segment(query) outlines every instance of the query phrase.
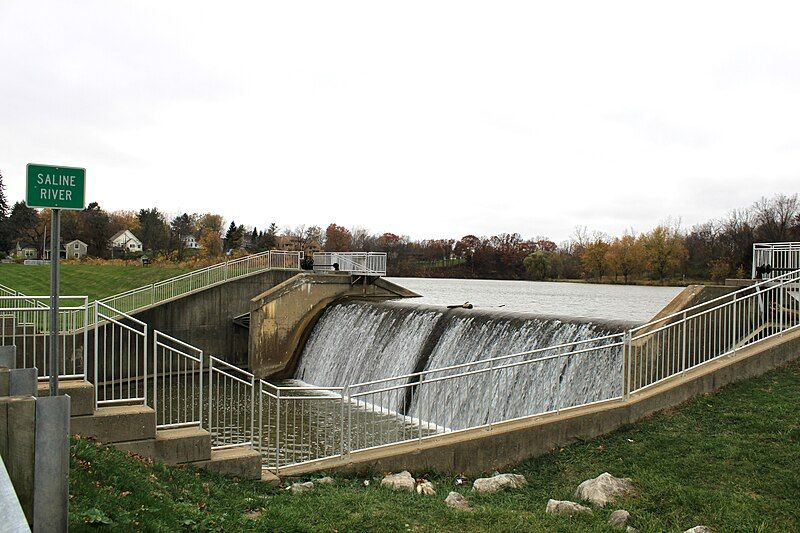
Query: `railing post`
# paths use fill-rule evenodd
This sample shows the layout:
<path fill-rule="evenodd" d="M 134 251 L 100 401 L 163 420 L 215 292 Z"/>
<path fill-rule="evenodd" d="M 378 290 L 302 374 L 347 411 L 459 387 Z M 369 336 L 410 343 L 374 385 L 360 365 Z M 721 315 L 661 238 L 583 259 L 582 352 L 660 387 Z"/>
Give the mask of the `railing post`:
<path fill-rule="evenodd" d="M 156 423 L 157 427 L 159 423 L 158 398 L 158 339 L 159 331 L 154 329 L 153 332 L 153 355 L 154 359 L 153 364 L 153 408 L 155 412 Z M 147 344 L 147 338 L 145 335 L 145 348 Z M 145 391 L 145 405 L 147 395 Z"/>
<path fill-rule="evenodd" d="M 687 329 L 688 327 L 687 314 L 688 313 L 684 312 L 682 318 L 682 372 L 685 372 L 687 369 Z"/>
<path fill-rule="evenodd" d="M 280 437 L 281 403 L 281 391 L 280 387 L 276 387 L 276 400 L 277 404 L 276 411 L 276 441 L 275 445 L 276 453 L 276 475 L 279 474 L 280 462 Z"/>
<path fill-rule="evenodd" d="M 344 421 L 345 417 L 345 405 L 346 400 L 349 404 L 349 384 L 342 390 L 341 401 L 340 428 L 341 452 L 342 456 L 350 452 L 347 446 L 346 448 L 345 429 L 345 425 Z"/>
<path fill-rule="evenodd" d="M 492 400 L 493 395 L 490 393 L 488 400 L 487 422 L 489 431 L 492 429 L 494 414 L 494 403 Z M 494 365 L 494 360 L 491 358 L 490 363 L 489 379 L 490 385 L 490 390 L 496 390 L 495 376 L 496 372 Z"/>
<path fill-rule="evenodd" d="M 255 443 L 253 441 L 255 437 L 255 383 L 256 379 L 254 375 L 251 378 L 251 400 L 250 404 L 251 430 L 250 440 L 251 446 Z"/>
<path fill-rule="evenodd" d="M 260 378 L 258 381 L 259 385 L 258 395 L 259 399 L 259 407 L 258 411 L 259 415 L 259 421 L 258 428 L 259 426 L 258 439 L 258 450 L 260 455 L 262 455 L 262 462 L 263 460 L 263 382 Z"/>
<path fill-rule="evenodd" d="M 99 393 L 99 388 L 100 380 L 98 376 L 98 352 L 99 344 L 98 340 L 99 332 L 99 304 L 97 300 L 95 300 L 94 305 L 94 365 L 93 363 L 94 370 L 94 385 L 95 409 L 97 409 Z"/>
<path fill-rule="evenodd" d="M 626 330 L 623 336 L 623 397 L 626 402 L 629 398 L 632 387 L 631 385 L 632 379 L 632 344 L 631 340 L 632 336 L 631 330 Z"/>
<path fill-rule="evenodd" d="M 198 408 L 199 412 L 198 415 L 199 427 L 203 428 L 202 427 L 203 415 L 203 366 L 204 353 L 201 349 L 199 352 L 199 391 Z"/>
<path fill-rule="evenodd" d="M 212 356 L 209 356 L 209 383 L 208 406 L 208 430 L 211 435 L 212 446 L 214 442 L 213 421 L 213 405 L 212 405 L 214 393 L 213 358 Z"/>

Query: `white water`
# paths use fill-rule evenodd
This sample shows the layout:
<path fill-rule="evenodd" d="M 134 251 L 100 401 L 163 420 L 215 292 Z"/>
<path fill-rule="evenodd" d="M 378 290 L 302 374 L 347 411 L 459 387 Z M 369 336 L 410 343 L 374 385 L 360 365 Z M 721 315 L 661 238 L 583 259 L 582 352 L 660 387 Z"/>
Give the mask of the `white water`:
<path fill-rule="evenodd" d="M 628 324 L 542 317 L 517 313 L 502 313 L 412 305 L 396 302 L 351 302 L 332 305 L 316 325 L 302 355 L 295 377 L 318 386 L 342 386 L 434 369 L 599 337 L 622 331 Z M 366 394 L 361 400 L 453 429 L 469 427 L 493 421 L 518 417 L 612 397 L 621 392 L 622 366 L 618 347 L 610 347 L 583 355 L 555 359 L 440 381 L 416 385 L 416 378 L 404 378 L 376 386 L 352 388 L 351 394 L 395 386 L 395 390 Z M 465 369 L 425 374 L 424 381 L 465 372 L 488 369 L 484 362 Z M 517 363 L 556 354 L 550 351 L 511 359 L 505 363 Z"/>

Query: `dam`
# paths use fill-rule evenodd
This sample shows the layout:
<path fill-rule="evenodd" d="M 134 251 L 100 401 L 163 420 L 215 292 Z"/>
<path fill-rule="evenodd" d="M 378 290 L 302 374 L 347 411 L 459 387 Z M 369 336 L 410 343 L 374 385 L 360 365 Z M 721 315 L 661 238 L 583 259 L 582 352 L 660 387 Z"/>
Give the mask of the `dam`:
<path fill-rule="evenodd" d="M 491 281 L 486 292 L 475 291 L 475 307 L 448 309 L 443 303 L 459 304 L 466 299 L 424 280 L 409 283 L 385 278 L 386 254 L 339 252 L 322 254 L 313 271 L 300 270 L 301 256 L 270 252 L 219 264 L 96 302 L 79 301 L 62 307 L 64 365 L 58 372 L 73 397 L 72 429 L 121 448 L 166 461 L 197 464 L 249 478 L 268 472 L 292 475 L 315 471 L 423 468 L 455 472 L 484 471 L 530 457 L 560 443 L 605 432 L 691 397 L 796 357 L 800 319 L 800 248 L 758 245 L 759 279 L 739 280 L 733 286 L 693 286 L 683 289 L 585 286 L 589 292 L 581 298 L 578 285 L 536 283 L 506 286 Z M 30 367 L 46 359 L 47 301 L 0 287 L 0 341 L 16 347 L 17 366 Z M 526 290 L 535 290 L 536 309 L 519 304 Z M 50 369 L 38 368 L 40 380 Z"/>

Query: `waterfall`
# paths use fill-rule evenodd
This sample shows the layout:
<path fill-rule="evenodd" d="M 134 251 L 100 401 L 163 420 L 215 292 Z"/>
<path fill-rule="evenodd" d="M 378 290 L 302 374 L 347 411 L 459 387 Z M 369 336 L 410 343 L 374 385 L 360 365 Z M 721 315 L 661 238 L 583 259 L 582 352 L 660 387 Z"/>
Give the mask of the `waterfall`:
<path fill-rule="evenodd" d="M 424 420 L 449 429 L 461 429 L 495 421 L 519 417 L 609 398 L 622 393 L 622 355 L 617 345 L 569 357 L 518 365 L 514 364 L 575 349 L 575 343 L 618 333 L 632 324 L 618 322 L 605 322 L 478 310 L 453 309 L 396 302 L 370 302 L 348 301 L 335 304 L 326 310 L 313 330 L 302 354 L 295 377 L 317 386 L 343 386 L 423 371 L 423 381 L 488 369 L 489 364 L 477 363 L 466 368 L 434 372 L 430 370 L 568 343 L 570 348 L 512 357 L 499 364 L 512 366 L 448 380 L 425 382 L 423 386 L 416 386 L 418 378 L 412 377 L 383 384 L 376 388 L 399 386 L 396 390 L 370 394 L 361 399 L 403 415 Z M 611 341 L 596 341 L 579 344 L 580 348 L 604 345 Z M 370 386 L 349 391 L 353 393 L 370 391 Z"/>

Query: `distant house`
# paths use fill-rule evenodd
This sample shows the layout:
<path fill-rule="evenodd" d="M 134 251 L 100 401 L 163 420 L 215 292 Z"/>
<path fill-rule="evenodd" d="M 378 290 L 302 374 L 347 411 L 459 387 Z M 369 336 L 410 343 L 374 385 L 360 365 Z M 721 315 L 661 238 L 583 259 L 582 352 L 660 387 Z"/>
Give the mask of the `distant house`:
<path fill-rule="evenodd" d="M 126 229 L 118 232 L 110 238 L 110 244 L 113 251 L 121 251 L 125 253 L 132 253 L 141 252 L 143 248 L 142 243 L 131 231 Z"/>
<path fill-rule="evenodd" d="M 193 235 L 186 235 L 182 237 L 183 245 L 185 249 L 189 249 L 196 250 L 202 248 L 202 247 L 197 241 L 196 237 Z"/>
<path fill-rule="evenodd" d="M 277 248 L 281 250 L 290 251 L 303 251 L 307 255 L 313 255 L 314 252 L 322 251 L 322 248 L 318 241 L 313 239 L 308 242 L 304 239 L 300 237 L 292 235 L 283 235 L 277 237 Z"/>
<path fill-rule="evenodd" d="M 28 242 L 22 241 L 17 241 L 11 253 L 12 256 L 17 259 L 37 259 L 39 256 L 39 252 L 38 247 Z"/>
<path fill-rule="evenodd" d="M 65 258 L 70 259 L 80 259 L 86 256 L 88 249 L 88 245 L 82 241 L 77 239 L 67 243 L 65 247 Z"/>
<path fill-rule="evenodd" d="M 50 261 L 50 254 L 51 244 L 50 240 L 46 240 L 41 255 L 41 259 L 45 261 Z M 64 244 L 60 242 L 59 245 L 59 258 L 65 258 L 65 248 Z"/>

